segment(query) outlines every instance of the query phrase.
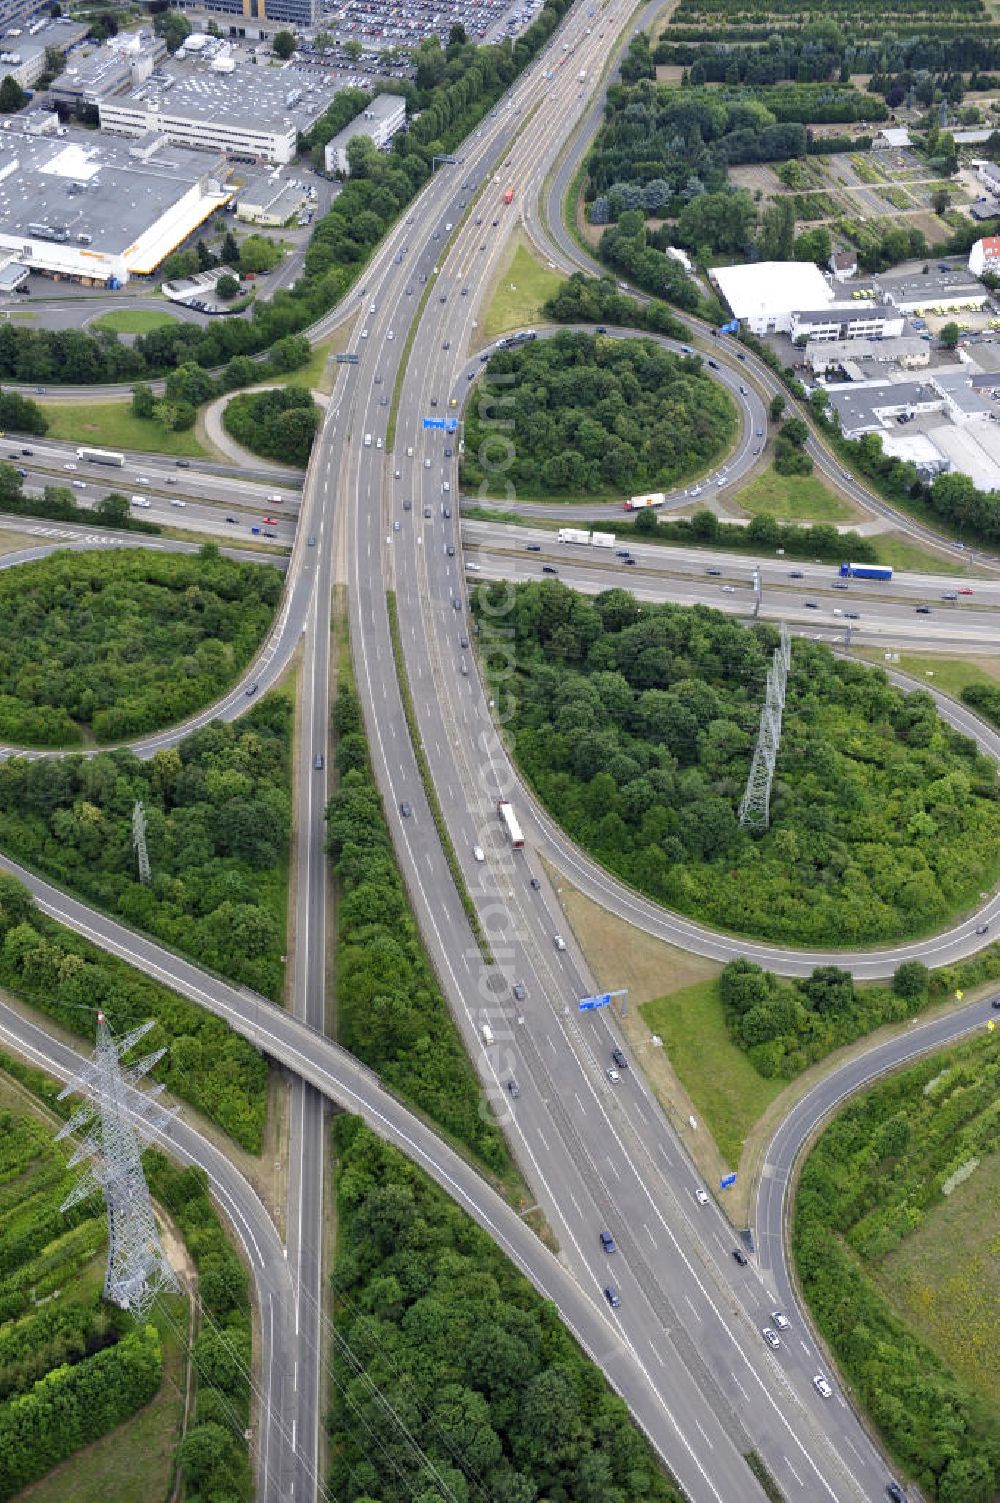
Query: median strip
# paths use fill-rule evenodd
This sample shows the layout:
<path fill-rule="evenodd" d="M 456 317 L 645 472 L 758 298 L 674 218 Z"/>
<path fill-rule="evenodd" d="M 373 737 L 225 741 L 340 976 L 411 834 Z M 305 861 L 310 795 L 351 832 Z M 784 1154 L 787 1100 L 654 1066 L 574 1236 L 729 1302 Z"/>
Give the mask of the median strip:
<path fill-rule="evenodd" d="M 424 790 L 449 869 L 483 960 L 488 965 L 494 964 L 494 957 L 460 866 L 437 795 L 418 724 L 409 684 L 404 658 L 399 627 L 395 593 L 389 590 L 386 595 L 394 662 L 406 720 Z"/>

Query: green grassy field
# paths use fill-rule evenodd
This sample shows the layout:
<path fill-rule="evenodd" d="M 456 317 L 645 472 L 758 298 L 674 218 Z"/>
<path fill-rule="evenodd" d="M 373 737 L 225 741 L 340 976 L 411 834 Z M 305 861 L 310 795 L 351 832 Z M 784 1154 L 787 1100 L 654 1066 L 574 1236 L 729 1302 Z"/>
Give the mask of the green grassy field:
<path fill-rule="evenodd" d="M 512 258 L 506 262 L 500 274 L 499 282 L 485 316 L 482 326 L 483 339 L 488 341 L 502 334 L 531 324 L 540 318 L 542 304 L 551 296 L 565 279 L 558 273 L 543 266 L 522 241 L 517 245 Z"/>
<path fill-rule="evenodd" d="M 176 318 L 169 313 L 143 309 L 122 308 L 105 314 L 93 321 L 91 327 L 105 331 L 118 333 L 141 334 L 177 322 Z"/>
<path fill-rule="evenodd" d="M 957 577 L 968 575 L 969 569 L 961 564 L 952 556 L 926 549 L 898 534 L 890 532 L 876 536 L 874 540 L 880 560 L 899 570 L 920 573 L 949 574 Z"/>
<path fill-rule="evenodd" d="M 748 1131 L 783 1087 L 785 1082 L 765 1080 L 729 1038 L 715 981 L 703 981 L 642 1005 L 639 1010 L 650 1031 L 662 1038 L 664 1049 L 677 1075 L 730 1167 L 737 1168 Z"/>
<path fill-rule="evenodd" d="M 765 514 L 784 520 L 844 523 L 859 519 L 859 512 L 846 500 L 836 495 L 816 476 L 783 476 L 770 467 L 734 497 L 738 504 L 751 515 Z"/>
<path fill-rule="evenodd" d="M 971 685 L 984 685 L 995 687 L 1000 680 L 1000 657 L 973 659 L 955 659 L 930 655 L 920 655 L 900 653 L 898 668 L 919 678 L 926 679 L 931 686 L 960 699 L 962 690 Z"/>
<path fill-rule="evenodd" d="M 1000 1153 L 986 1157 L 967 1181 L 931 1208 L 923 1222 L 877 1266 L 876 1280 L 884 1296 L 951 1369 L 993 1407 L 997 1407 L 997 1373 L 1000 1368 L 1000 1196 Z"/>
<path fill-rule="evenodd" d="M 182 1296 L 163 1296 L 148 1317 L 161 1334 L 164 1363 L 164 1381 L 154 1398 L 133 1418 L 77 1452 L 19 1495 L 25 1503 L 167 1503 L 173 1471 L 174 1454 L 180 1435 L 183 1404 L 187 1301 Z"/>
<path fill-rule="evenodd" d="M 171 455 L 200 457 L 208 455 L 193 431 L 168 432 L 152 419 L 138 419 L 132 415 L 130 402 L 122 402 L 39 403 L 49 423 L 48 438 L 119 449 L 126 449 Z"/>

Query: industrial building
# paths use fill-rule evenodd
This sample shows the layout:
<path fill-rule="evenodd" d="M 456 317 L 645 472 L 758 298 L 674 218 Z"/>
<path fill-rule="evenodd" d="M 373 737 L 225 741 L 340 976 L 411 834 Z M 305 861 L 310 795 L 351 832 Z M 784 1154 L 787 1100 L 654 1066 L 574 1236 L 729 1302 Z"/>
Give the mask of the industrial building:
<path fill-rule="evenodd" d="M 49 0 L 0 0 L 0 34 L 7 38 L 12 37 L 16 38 L 26 33 L 37 20 L 44 18 L 40 15 L 44 10 L 46 19 L 50 9 Z"/>
<path fill-rule="evenodd" d="M 9 75 L 23 89 L 31 89 L 46 70 L 46 55 L 49 48 L 65 54 L 82 42 L 88 34 L 87 24 L 63 19 L 42 18 L 35 21 L 26 29 L 8 29 L 0 43 L 0 80 Z"/>
<path fill-rule="evenodd" d="M 228 158 L 257 163 L 286 164 L 295 156 L 298 133 L 307 131 L 325 110 L 334 92 L 328 82 L 307 80 L 287 69 L 238 66 L 227 44 L 195 34 L 186 40 L 182 55 L 168 61 L 144 83 L 127 94 L 99 101 L 101 130 L 133 136 L 161 134 L 180 146 L 225 154 Z"/>
<path fill-rule="evenodd" d="M 841 430 L 845 437 L 853 439 L 871 432 L 879 432 L 898 417 L 941 411 L 945 405 L 940 393 L 930 382 L 900 381 L 875 381 L 828 387 L 826 391 L 831 406 L 839 417 Z"/>
<path fill-rule="evenodd" d="M 123 285 L 132 276 L 152 273 L 162 260 L 232 196 L 221 180 L 223 164 L 217 152 L 213 158 L 171 146 L 162 136 L 131 144 L 99 138 L 90 132 L 62 129 L 59 135 L 30 133 L 16 122 L 0 136 L 0 249 L 21 265 L 52 276 L 112 287 Z"/>
<path fill-rule="evenodd" d="M 964 267 L 951 267 L 929 265 L 921 272 L 898 275 L 882 274 L 877 279 L 877 288 L 882 299 L 903 313 L 950 312 L 982 307 L 988 299 L 988 293 Z"/>
<path fill-rule="evenodd" d="M 406 113 L 405 99 L 393 93 L 383 93 L 374 97 L 366 108 L 351 122 L 328 142 L 325 149 L 325 166 L 328 174 L 339 173 L 345 177 L 349 172 L 347 149 L 351 141 L 361 135 L 370 137 L 378 149 L 384 149 L 395 134 L 405 125 Z"/>
<path fill-rule="evenodd" d="M 137 87 L 151 76 L 155 68 L 167 55 L 166 42 L 152 31 L 142 30 L 137 32 L 120 33 L 88 53 L 75 56 L 64 71 L 51 84 L 48 91 L 50 99 L 57 107 L 75 111 L 84 106 L 97 106 L 101 100 Z"/>
<path fill-rule="evenodd" d="M 847 367 L 868 362 L 878 365 L 893 365 L 905 368 L 926 367 L 930 361 L 930 343 L 916 335 L 902 335 L 888 338 L 870 338 L 860 337 L 832 341 L 824 339 L 809 340 L 805 347 L 805 362 L 816 375 L 824 375 L 827 370 Z"/>
<path fill-rule="evenodd" d="M 759 262 L 761 263 L 713 268 L 709 274 L 732 313 L 754 333 L 760 335 L 790 332 L 792 315 L 799 310 L 821 309 L 835 301 L 835 294 L 830 282 L 814 263 L 808 262 Z"/>
<path fill-rule="evenodd" d="M 905 317 L 893 307 L 861 300 L 843 304 L 833 304 L 824 309 L 793 312 L 790 318 L 789 332 L 793 341 L 846 341 L 862 338 L 872 339 L 895 338 L 904 333 Z"/>
<path fill-rule="evenodd" d="M 301 185 L 270 176 L 247 188 L 240 194 L 236 208 L 237 218 L 245 222 L 267 227 L 278 227 L 284 225 L 299 212 L 307 200 L 306 191 Z"/>

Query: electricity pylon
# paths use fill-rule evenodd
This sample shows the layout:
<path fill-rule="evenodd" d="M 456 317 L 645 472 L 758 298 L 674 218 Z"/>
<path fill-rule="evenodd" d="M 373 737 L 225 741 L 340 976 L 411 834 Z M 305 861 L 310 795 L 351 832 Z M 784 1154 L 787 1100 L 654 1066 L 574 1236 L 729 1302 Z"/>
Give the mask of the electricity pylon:
<path fill-rule="evenodd" d="M 155 1025 L 151 1019 L 116 1041 L 102 1012 L 98 1013 L 97 1047 L 91 1060 L 60 1093 L 59 1100 L 77 1092 L 88 1097 L 57 1134 L 57 1141 L 82 1129 L 87 1130 L 70 1159 L 69 1168 L 91 1158 L 87 1170 L 61 1206 L 63 1212 L 95 1192 L 103 1195 L 107 1208 L 109 1247 L 103 1297 L 143 1320 L 161 1290 L 179 1291 L 179 1282 L 165 1255 L 156 1226 L 141 1161 L 141 1145 L 160 1135 L 177 1109 L 168 1112 L 158 1105 L 162 1083 L 145 1092 L 136 1087 L 167 1050 L 160 1048 L 123 1069 L 120 1059 Z"/>
<path fill-rule="evenodd" d="M 740 804 L 738 816 L 740 825 L 755 833 L 762 833 L 769 827 L 769 802 L 775 764 L 780 741 L 787 680 L 791 659 L 791 641 L 786 622 L 781 622 L 779 646 L 774 650 L 772 666 L 768 673 L 765 701 L 762 708 L 757 738 L 746 785 Z"/>
<path fill-rule="evenodd" d="M 143 805 L 141 800 L 136 800 L 134 805 L 132 821 L 133 837 L 133 844 L 136 852 L 139 881 L 147 885 L 151 879 L 151 872 L 148 854 L 146 835 L 146 825 Z"/>

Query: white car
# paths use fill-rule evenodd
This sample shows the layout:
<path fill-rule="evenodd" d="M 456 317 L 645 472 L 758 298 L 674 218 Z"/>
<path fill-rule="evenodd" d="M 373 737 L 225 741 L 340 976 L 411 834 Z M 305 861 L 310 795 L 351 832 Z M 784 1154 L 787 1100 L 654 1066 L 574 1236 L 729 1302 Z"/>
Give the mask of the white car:
<path fill-rule="evenodd" d="M 380 451 L 383 447 L 383 441 L 381 437 L 376 438 L 376 446 Z"/>
<path fill-rule="evenodd" d="M 362 328 L 360 337 L 363 339 L 368 339 L 368 328 Z"/>
<path fill-rule="evenodd" d="M 614 1084 L 620 1081 L 620 1075 L 617 1069 L 613 1067 L 609 1067 L 606 1071 L 607 1079 Z"/>
<path fill-rule="evenodd" d="M 68 462 L 63 465 L 63 469 L 66 471 L 76 471 L 78 467 L 76 463 Z"/>
<path fill-rule="evenodd" d="M 186 502 L 180 498 L 175 497 L 171 499 L 171 505 L 178 508 L 183 508 L 186 506 Z"/>
<path fill-rule="evenodd" d="M 821 1372 L 813 1377 L 812 1383 L 817 1392 L 827 1400 L 832 1396 L 832 1387 L 827 1378 Z"/>
<path fill-rule="evenodd" d="M 790 1328 L 790 1322 L 787 1316 L 780 1311 L 773 1311 L 771 1314 L 771 1319 L 775 1327 L 781 1330 L 786 1330 Z"/>
<path fill-rule="evenodd" d="M 776 1349 L 781 1346 L 781 1342 L 780 1338 L 775 1330 L 769 1327 L 763 1327 L 762 1334 L 766 1342 L 772 1349 Z"/>
<path fill-rule="evenodd" d="M 709 1196 L 707 1192 L 704 1188 L 700 1187 L 695 1190 L 696 1201 L 703 1206 L 709 1204 Z"/>
<path fill-rule="evenodd" d="M 151 502 L 145 496 L 136 494 L 131 497 L 131 505 L 135 507 L 146 509 L 150 508 Z"/>
<path fill-rule="evenodd" d="M 483 849 L 480 845 L 475 845 L 473 851 L 474 859 L 480 863 L 485 861 L 485 854 Z"/>
<path fill-rule="evenodd" d="M 729 584 L 725 584 L 720 587 L 723 593 L 735 593 L 735 587 Z"/>
<path fill-rule="evenodd" d="M 386 337 L 388 341 L 394 340 L 394 331 L 390 329 L 387 333 Z"/>
<path fill-rule="evenodd" d="M 72 486 L 77 489 L 80 490 L 86 489 L 86 483 L 78 479 L 72 480 Z"/>
<path fill-rule="evenodd" d="M 424 469 L 431 469 L 431 462 L 430 458 L 425 458 L 424 463 Z"/>
<path fill-rule="evenodd" d="M 414 454 L 413 446 L 408 446 L 406 450 L 406 454 L 408 458 L 412 458 Z"/>
<path fill-rule="evenodd" d="M 554 934 L 554 944 L 558 951 L 566 951 L 566 943 L 560 934 Z"/>

